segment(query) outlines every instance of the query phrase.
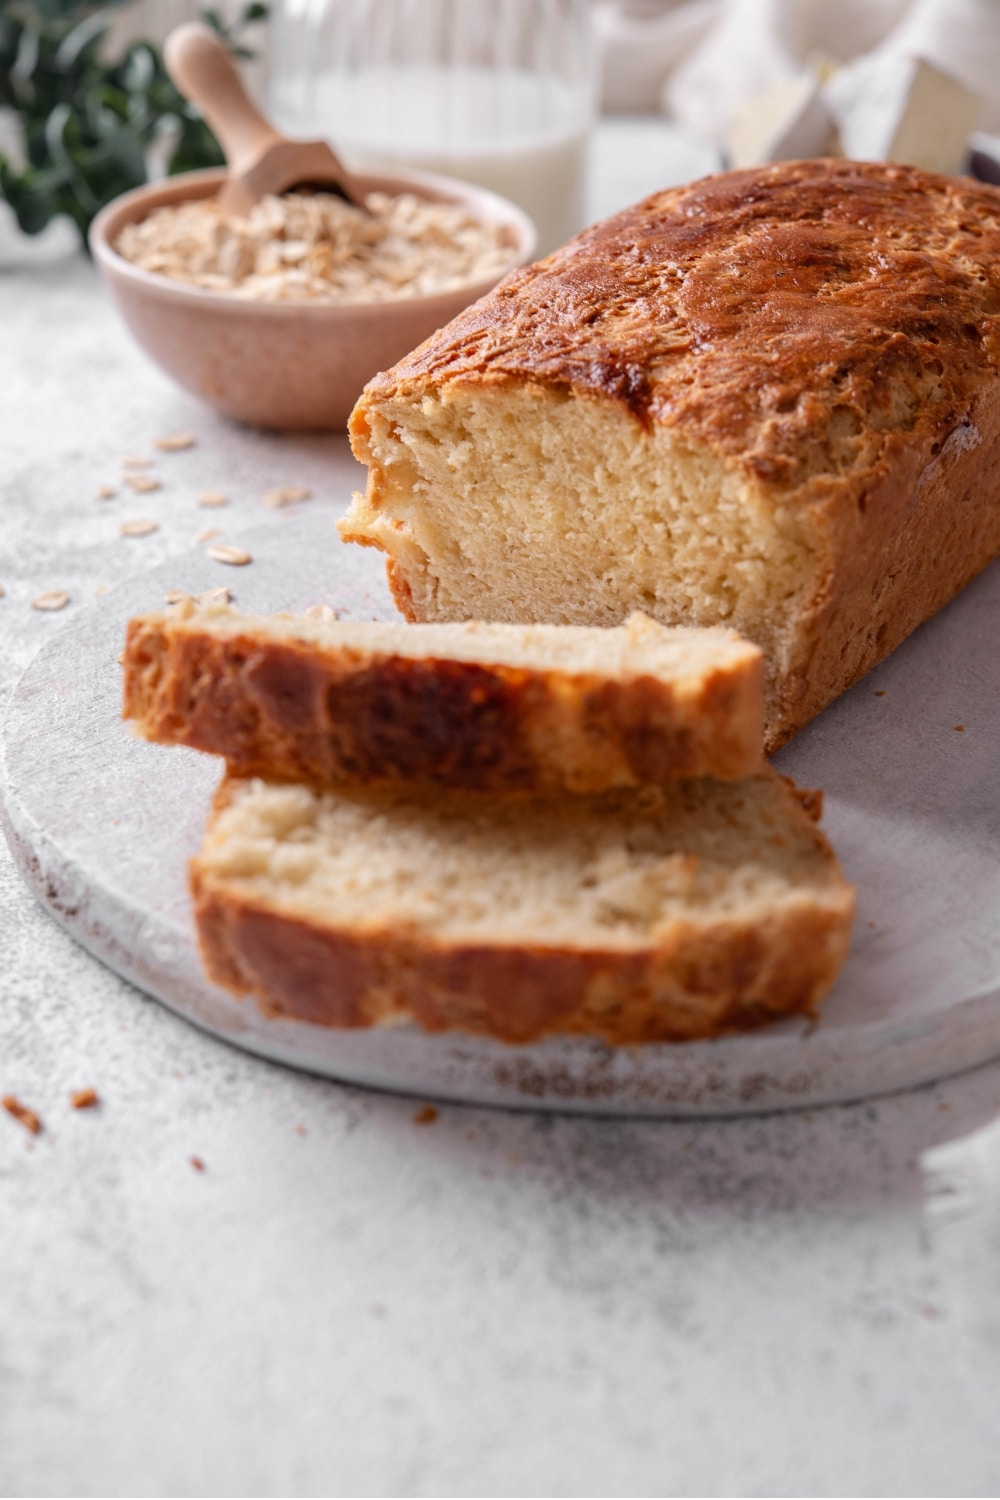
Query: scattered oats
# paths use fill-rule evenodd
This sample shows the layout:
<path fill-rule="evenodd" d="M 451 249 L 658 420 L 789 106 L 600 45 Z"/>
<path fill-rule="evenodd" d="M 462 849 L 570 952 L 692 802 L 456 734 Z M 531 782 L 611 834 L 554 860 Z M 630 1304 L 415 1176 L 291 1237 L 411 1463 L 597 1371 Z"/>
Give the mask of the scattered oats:
<path fill-rule="evenodd" d="M 116 653 L 116 662 L 120 665 L 124 665 L 126 653 L 124 649 Z"/>
<path fill-rule="evenodd" d="M 219 602 L 228 604 L 232 602 L 232 595 L 229 589 L 225 587 L 219 587 L 203 592 L 196 596 L 196 602 L 201 605 Z"/>
<path fill-rule="evenodd" d="M 192 1155 L 189 1159 L 191 1167 L 198 1172 L 202 1173 L 206 1170 L 205 1165 L 202 1159 L 196 1155 Z"/>
<path fill-rule="evenodd" d="M 209 547 L 207 555 L 213 560 L 220 563 L 233 566 L 243 566 L 252 562 L 252 556 L 247 552 L 234 546 L 221 544 Z"/>
<path fill-rule="evenodd" d="M 311 497 L 311 490 L 302 486 L 287 486 L 269 489 L 261 496 L 261 503 L 267 508 L 280 508 L 307 500 Z"/>
<path fill-rule="evenodd" d="M 100 1099 L 96 1090 L 92 1086 L 74 1091 L 70 1096 L 70 1102 L 73 1110 L 83 1110 L 95 1108 L 99 1105 Z"/>
<path fill-rule="evenodd" d="M 41 1134 L 43 1127 L 42 1122 L 38 1114 L 23 1104 L 14 1095 L 6 1095 L 0 1102 L 9 1115 L 34 1135 Z"/>
<path fill-rule="evenodd" d="M 159 528 L 159 523 L 149 518 L 139 518 L 121 523 L 120 534 L 124 537 L 140 537 L 155 533 Z"/>
<path fill-rule="evenodd" d="M 177 589 L 169 591 L 164 597 L 165 601 L 168 605 L 174 605 L 183 602 L 191 597 L 186 591 Z"/>
<path fill-rule="evenodd" d="M 346 304 L 426 296 L 476 284 L 490 285 L 510 267 L 515 249 L 508 228 L 478 219 L 464 205 L 429 201 L 412 193 L 367 195 L 368 214 L 330 193 L 304 193 L 264 198 L 246 217 L 226 214 L 215 200 L 197 200 L 163 207 L 123 228 L 114 245 L 124 258 L 155 274 L 246 300 L 341 303 Z"/>
<path fill-rule="evenodd" d="M 209 541 L 217 537 L 221 534 L 217 528 L 213 527 L 206 527 L 195 537 L 195 542 L 199 545 Z"/>
<path fill-rule="evenodd" d="M 147 493 L 159 490 L 162 486 L 159 480 L 151 476 L 140 473 L 126 475 L 125 482 L 135 493 Z"/>
<path fill-rule="evenodd" d="M 196 504 L 202 508 L 218 508 L 228 505 L 229 501 L 227 496 L 217 491 L 204 491 L 198 495 Z"/>
<path fill-rule="evenodd" d="M 96 487 L 95 494 L 96 498 L 103 500 L 107 500 L 115 498 L 117 494 L 117 489 L 111 485 L 101 484 Z"/>
<path fill-rule="evenodd" d="M 52 590 L 36 596 L 32 601 L 32 607 L 37 610 L 49 612 L 54 612 L 63 609 L 70 601 L 70 594 L 63 590 Z"/>
<path fill-rule="evenodd" d="M 305 612 L 306 617 L 315 620 L 322 622 L 331 622 L 337 620 L 338 616 L 337 611 L 327 604 L 309 606 Z"/>
<path fill-rule="evenodd" d="M 126 455 L 120 457 L 118 461 L 120 466 L 125 469 L 143 469 L 151 466 L 153 461 L 151 458 L 140 455 Z"/>
<path fill-rule="evenodd" d="M 191 433 L 182 433 L 166 435 L 154 440 L 153 446 L 160 451 L 169 452 L 180 451 L 192 448 L 197 440 Z"/>
<path fill-rule="evenodd" d="M 413 1123 L 416 1125 L 429 1125 L 435 1123 L 439 1116 L 439 1110 L 431 1105 L 424 1105 L 421 1109 L 416 1112 L 413 1117 Z"/>

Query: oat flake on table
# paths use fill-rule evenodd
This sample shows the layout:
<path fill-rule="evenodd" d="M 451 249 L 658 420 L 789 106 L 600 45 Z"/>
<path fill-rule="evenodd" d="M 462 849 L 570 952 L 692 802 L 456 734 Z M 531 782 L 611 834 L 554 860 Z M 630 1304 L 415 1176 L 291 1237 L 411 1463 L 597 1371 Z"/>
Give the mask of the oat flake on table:
<path fill-rule="evenodd" d="M 367 197 L 368 214 L 332 194 L 297 194 L 264 198 L 245 219 L 224 213 L 213 199 L 163 206 L 138 223 L 125 226 L 114 245 L 119 254 L 141 268 L 207 290 L 251 300 L 356 303 L 435 294 L 499 276 L 511 261 L 511 246 L 502 228 L 480 221 L 459 205 L 427 201 L 409 193 L 395 196 L 375 192 Z"/>
<path fill-rule="evenodd" d="M 232 566 L 245 566 L 252 562 L 252 555 L 240 548 L 226 544 L 219 544 L 208 547 L 207 554 L 213 561 Z"/>
<path fill-rule="evenodd" d="M 311 497 L 311 491 L 305 486 L 285 486 L 270 489 L 264 492 L 261 498 L 261 503 L 267 508 L 278 509 L 307 500 Z"/>
<path fill-rule="evenodd" d="M 70 603 L 70 594 L 63 590 L 51 590 L 43 593 L 35 597 L 31 602 L 32 608 L 45 612 L 57 612 Z"/>

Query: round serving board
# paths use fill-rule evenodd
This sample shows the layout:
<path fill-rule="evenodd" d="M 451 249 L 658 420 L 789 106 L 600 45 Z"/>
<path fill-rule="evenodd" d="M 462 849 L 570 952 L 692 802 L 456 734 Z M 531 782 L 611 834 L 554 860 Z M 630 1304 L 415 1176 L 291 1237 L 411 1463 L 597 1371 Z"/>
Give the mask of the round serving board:
<path fill-rule="evenodd" d="M 336 543 L 329 511 L 317 507 L 245 539 L 255 563 L 237 572 L 194 552 L 123 586 L 79 617 L 40 652 L 12 695 L 0 749 L 0 802 L 6 834 L 22 874 L 53 915 L 94 954 L 184 1017 L 254 1053 L 352 1083 L 489 1105 L 632 1114 L 719 1114 L 808 1106 L 899 1089 L 949 1074 L 1000 1055 L 1000 568 L 994 567 L 786 748 L 776 764 L 802 784 L 826 789 L 824 826 L 860 893 L 852 954 L 816 1025 L 798 1021 L 709 1043 L 621 1048 L 573 1038 L 518 1048 L 462 1035 L 426 1035 L 412 1028 L 346 1032 L 262 1016 L 252 1001 L 239 1001 L 207 983 L 200 969 L 186 887 L 186 861 L 197 848 L 220 766 L 208 757 L 136 742 L 120 719 L 120 652 L 128 616 L 161 606 L 166 592 L 232 584 L 239 608 L 255 611 L 296 610 L 327 601 L 352 618 L 395 617 L 377 553 Z"/>

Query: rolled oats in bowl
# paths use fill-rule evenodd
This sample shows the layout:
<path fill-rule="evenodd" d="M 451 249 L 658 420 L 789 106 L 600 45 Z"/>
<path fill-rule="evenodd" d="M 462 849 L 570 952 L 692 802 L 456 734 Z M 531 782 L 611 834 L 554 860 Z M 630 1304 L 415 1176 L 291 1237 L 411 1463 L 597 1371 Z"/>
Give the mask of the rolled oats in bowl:
<path fill-rule="evenodd" d="M 119 255 L 142 269 L 199 288 L 251 301 L 353 303 L 431 296 L 496 278 L 511 264 L 512 248 L 508 227 L 481 220 L 460 204 L 428 200 L 411 193 L 371 192 L 367 197 L 368 214 L 333 194 L 304 192 L 264 198 L 245 218 L 223 212 L 214 198 L 184 201 L 156 208 L 139 222 L 124 225 L 113 244 Z"/>

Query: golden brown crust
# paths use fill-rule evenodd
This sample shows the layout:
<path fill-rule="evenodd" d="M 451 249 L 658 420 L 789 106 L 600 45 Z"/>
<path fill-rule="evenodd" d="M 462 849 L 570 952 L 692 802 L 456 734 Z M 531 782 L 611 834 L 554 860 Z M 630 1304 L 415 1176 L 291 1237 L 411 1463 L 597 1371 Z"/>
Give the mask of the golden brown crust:
<path fill-rule="evenodd" d="M 555 254 L 515 273 L 368 387 L 351 427 L 363 439 L 365 405 L 431 382 L 526 380 L 621 402 L 644 424 L 668 424 L 721 451 L 770 484 L 793 488 L 815 474 L 872 468 L 892 453 L 894 436 L 945 438 L 993 377 L 1000 341 L 1000 192 L 990 186 L 889 164 L 820 159 L 728 173 L 657 194 L 586 231 Z"/>
<path fill-rule="evenodd" d="M 822 789 L 814 789 L 799 787 L 789 777 L 782 777 L 803 811 L 814 823 L 819 824 L 822 817 L 824 801 L 824 793 Z"/>
<path fill-rule="evenodd" d="M 1000 553 L 1000 379 L 971 403 L 966 419 L 953 427 L 949 437 L 900 448 L 869 476 L 854 477 L 850 484 L 814 482 L 813 514 L 823 566 L 823 582 L 811 604 L 797 620 L 798 644 L 794 669 L 775 684 L 768 710 L 767 751 L 774 751 L 936 613 Z"/>
<path fill-rule="evenodd" d="M 699 775 L 734 778 L 754 773 L 761 764 L 761 668 L 758 654 L 703 672 L 696 690 L 675 691 L 670 683 L 648 676 L 624 678 L 431 657 L 422 658 L 322 645 L 313 640 L 273 639 L 248 627 L 238 634 L 213 632 L 211 621 L 159 614 L 130 621 L 124 657 L 125 713 L 152 742 L 183 745 L 224 757 L 233 773 L 333 786 L 340 784 L 425 783 L 480 791 L 527 792 L 590 791 Z"/>
<path fill-rule="evenodd" d="M 349 1029 L 411 1021 L 430 1032 L 457 1030 L 523 1044 L 552 1034 L 598 1036 L 613 1044 L 692 1041 L 750 1029 L 791 1014 L 810 1014 L 837 977 L 848 948 L 855 899 L 821 830 L 810 826 L 807 838 L 836 884 L 819 899 L 807 889 L 800 900 L 760 910 L 754 920 L 737 916 L 677 920 L 656 943 L 638 951 L 592 946 L 570 948 L 529 943 L 451 943 L 402 927 L 338 928 L 335 908 L 322 923 L 254 900 L 192 860 L 190 876 L 201 955 L 210 980 L 241 997 L 255 996 L 266 1015 Z M 788 784 L 789 817 L 816 818 L 814 796 Z M 216 795 L 215 812 L 224 810 L 240 784 L 227 778 Z"/>
<path fill-rule="evenodd" d="M 199 944 L 209 979 L 240 996 L 255 995 L 266 1013 L 332 1027 L 355 1028 L 411 1020 L 427 1031 L 458 1030 L 523 1044 L 551 1034 L 598 1036 L 613 1044 L 690 1041 L 752 1028 L 787 1015 L 812 1012 L 840 969 L 849 942 L 850 902 L 847 895 L 840 909 L 804 904 L 757 924 L 732 920 L 700 925 L 644 952 L 432 944 L 395 931 L 347 932 L 254 905 L 204 879 L 195 864 L 191 877 Z"/>
<path fill-rule="evenodd" d="M 386 572 L 387 582 L 395 605 L 405 619 L 411 623 L 418 623 L 413 601 L 412 590 L 402 570 L 395 559 L 389 558 L 386 563 Z M 379 546 L 367 537 L 347 535 L 344 540 L 359 541 L 364 545 Z"/>

